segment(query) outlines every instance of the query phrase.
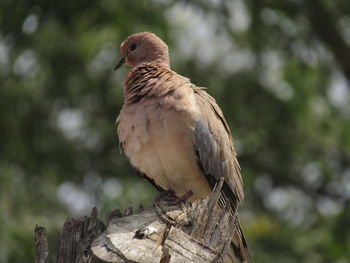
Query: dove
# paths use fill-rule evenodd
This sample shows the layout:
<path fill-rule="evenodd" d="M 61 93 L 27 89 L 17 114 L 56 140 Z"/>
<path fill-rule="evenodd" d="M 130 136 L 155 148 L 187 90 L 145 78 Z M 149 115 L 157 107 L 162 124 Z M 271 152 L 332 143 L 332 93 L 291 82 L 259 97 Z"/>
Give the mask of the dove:
<path fill-rule="evenodd" d="M 243 183 L 231 133 L 222 111 L 213 97 L 208 94 L 205 89 L 195 85 L 187 78 L 178 74 L 171 69 L 168 46 L 158 37 L 154 34 L 149 32 L 142 32 L 131 35 L 121 44 L 120 49 L 122 57 L 115 69 L 125 64 L 131 67 L 127 74 L 123 87 L 124 103 L 116 122 L 120 145 L 132 165 L 140 175 L 148 180 L 160 191 L 171 191 L 177 197 L 192 201 L 206 198 L 220 178 L 224 178 L 222 190 L 222 195 L 231 205 L 232 211 L 236 214 L 238 206 L 244 200 Z M 224 262 L 253 262 L 237 217 L 235 220 L 236 228 L 231 244 L 232 249 Z"/>

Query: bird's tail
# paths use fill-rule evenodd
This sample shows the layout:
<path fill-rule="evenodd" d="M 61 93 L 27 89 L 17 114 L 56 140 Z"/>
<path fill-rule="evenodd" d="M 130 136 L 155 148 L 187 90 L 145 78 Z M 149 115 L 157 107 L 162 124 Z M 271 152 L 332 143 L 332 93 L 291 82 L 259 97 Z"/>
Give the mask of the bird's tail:
<path fill-rule="evenodd" d="M 224 263 L 253 263 L 253 260 L 248 246 L 246 241 L 238 219 L 237 217 L 236 222 L 236 226 L 233 235 L 230 247 L 228 252 L 224 259 Z"/>

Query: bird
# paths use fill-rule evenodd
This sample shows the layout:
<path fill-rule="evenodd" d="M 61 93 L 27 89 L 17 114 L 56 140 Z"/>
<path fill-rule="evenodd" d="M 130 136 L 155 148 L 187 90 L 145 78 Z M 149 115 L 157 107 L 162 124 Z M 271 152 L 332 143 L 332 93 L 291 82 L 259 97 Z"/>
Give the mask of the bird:
<path fill-rule="evenodd" d="M 131 67 L 127 74 L 123 86 L 124 103 L 116 121 L 120 146 L 139 175 L 147 179 L 160 191 L 172 191 L 177 198 L 184 197 L 190 201 L 207 198 L 216 184 L 223 177 L 222 196 L 226 198 L 235 212 L 244 199 L 243 182 L 230 129 L 220 108 L 213 97 L 209 95 L 205 88 L 198 87 L 187 78 L 173 71 L 170 66 L 169 49 L 165 42 L 153 33 L 147 32 L 140 32 L 129 36 L 120 44 L 120 50 L 122 57 L 116 65 L 115 70 L 126 64 Z M 253 262 L 249 249 L 238 220 L 236 219 L 236 229 L 231 244 L 232 250 L 231 261 L 224 262 L 245 263 Z"/>

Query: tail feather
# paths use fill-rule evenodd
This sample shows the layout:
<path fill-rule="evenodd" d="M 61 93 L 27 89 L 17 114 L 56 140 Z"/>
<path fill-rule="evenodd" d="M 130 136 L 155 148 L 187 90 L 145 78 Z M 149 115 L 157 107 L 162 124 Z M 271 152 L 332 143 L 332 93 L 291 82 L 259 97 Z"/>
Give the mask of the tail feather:
<path fill-rule="evenodd" d="M 253 263 L 253 260 L 248 246 L 246 241 L 238 219 L 236 219 L 236 228 L 233 234 L 231 245 L 227 254 L 224 259 L 224 263 Z"/>

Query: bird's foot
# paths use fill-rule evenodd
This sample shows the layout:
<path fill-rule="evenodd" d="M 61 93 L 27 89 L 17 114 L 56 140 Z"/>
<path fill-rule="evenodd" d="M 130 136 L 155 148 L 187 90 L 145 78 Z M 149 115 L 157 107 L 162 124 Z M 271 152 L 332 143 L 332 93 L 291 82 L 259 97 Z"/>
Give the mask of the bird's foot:
<path fill-rule="evenodd" d="M 192 190 L 190 190 L 182 196 L 181 197 L 173 196 L 175 197 L 174 200 L 173 199 L 171 203 L 175 205 L 188 200 L 189 198 L 193 196 L 193 194 Z"/>
<path fill-rule="evenodd" d="M 187 214 L 188 204 L 186 201 L 193 195 L 193 191 L 189 191 L 180 197 L 176 196 L 174 190 L 166 190 L 159 195 L 156 199 L 154 205 L 156 211 L 160 218 L 168 224 L 173 225 L 188 225 L 191 221 Z"/>
<path fill-rule="evenodd" d="M 169 190 L 166 190 L 162 192 L 157 196 L 155 200 L 158 201 L 164 197 L 167 196 L 169 196 L 173 198 L 174 197 L 176 197 L 175 192 L 175 191 L 171 189 L 167 189 Z"/>

